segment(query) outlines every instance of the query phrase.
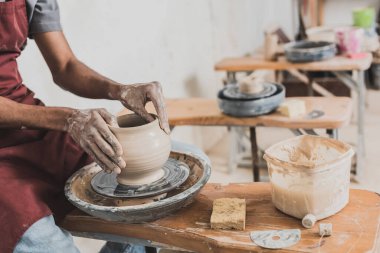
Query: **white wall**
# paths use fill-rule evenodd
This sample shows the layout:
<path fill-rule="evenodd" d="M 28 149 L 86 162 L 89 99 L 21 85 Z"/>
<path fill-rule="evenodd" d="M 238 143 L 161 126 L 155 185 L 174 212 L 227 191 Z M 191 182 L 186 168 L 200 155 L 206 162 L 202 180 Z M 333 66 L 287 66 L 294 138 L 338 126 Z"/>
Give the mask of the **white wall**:
<path fill-rule="evenodd" d="M 380 6 L 380 1 L 378 0 L 326 0 L 325 13 L 325 21 L 327 25 L 350 25 L 353 23 L 352 16 L 352 10 L 359 8 L 368 7 L 375 7 L 377 11 Z"/>
<path fill-rule="evenodd" d="M 109 1 L 94 0 L 60 0 L 62 22 L 66 36 L 78 58 L 99 72 L 119 82 L 128 83 L 158 80 L 163 84 L 164 92 L 167 98 L 198 96 L 214 97 L 221 84 L 222 74 L 213 70 L 214 63 L 226 56 L 238 56 L 253 50 L 261 44 L 263 39 L 263 29 L 268 25 L 276 23 L 281 24 L 288 32 L 291 27 L 291 0 L 268 0 L 264 1 L 254 0 L 116 0 Z M 68 106 L 78 108 L 105 107 L 114 113 L 121 109 L 121 105 L 117 102 L 82 99 L 63 91 L 53 84 L 49 73 L 33 41 L 31 41 L 20 60 L 20 66 L 25 81 L 47 105 Z M 201 136 L 213 136 L 209 130 L 192 129 L 179 129 L 174 133 L 174 137 L 206 147 L 214 142 L 211 137 L 207 142 Z"/>

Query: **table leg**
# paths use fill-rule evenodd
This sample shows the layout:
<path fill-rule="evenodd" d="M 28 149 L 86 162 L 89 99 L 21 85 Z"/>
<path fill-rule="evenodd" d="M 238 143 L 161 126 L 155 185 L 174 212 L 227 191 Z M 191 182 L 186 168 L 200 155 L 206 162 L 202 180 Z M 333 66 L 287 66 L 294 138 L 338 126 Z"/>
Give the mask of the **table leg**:
<path fill-rule="evenodd" d="M 358 98 L 358 126 L 357 147 L 357 159 L 356 174 L 359 179 L 362 172 L 363 167 L 364 168 L 365 144 L 365 142 L 364 137 L 365 139 L 364 131 L 365 109 L 365 94 L 366 90 L 364 78 L 364 71 L 359 71 L 358 74 L 357 84 Z"/>
<path fill-rule="evenodd" d="M 237 131 L 237 127 L 233 126 L 235 127 L 230 127 L 229 132 L 230 137 L 229 146 L 228 168 L 228 173 L 233 173 L 235 170 L 237 166 L 238 146 L 239 145 L 238 143 L 239 139 Z"/>
<path fill-rule="evenodd" d="M 318 132 L 317 134 L 314 129 L 304 129 L 302 130 L 306 133 L 304 134 L 318 136 Z"/>
<path fill-rule="evenodd" d="M 326 132 L 329 136 L 329 137 L 334 139 L 338 139 L 339 135 L 338 134 L 338 129 L 327 129 Z"/>
<path fill-rule="evenodd" d="M 289 129 L 295 136 L 299 136 L 305 134 L 300 130 L 302 129 Z"/>
<path fill-rule="evenodd" d="M 253 181 L 255 182 L 259 182 L 260 180 L 260 173 L 258 163 L 258 149 L 256 132 L 256 128 L 254 127 L 250 127 L 250 133 L 251 149 L 252 159 L 253 177 Z"/>
<path fill-rule="evenodd" d="M 306 75 L 308 78 L 307 93 L 307 95 L 311 97 L 314 96 L 313 83 L 313 79 L 310 73 L 307 72 Z"/>
<path fill-rule="evenodd" d="M 227 84 L 236 84 L 237 82 L 236 76 L 236 72 L 227 72 Z"/>
<path fill-rule="evenodd" d="M 357 178 L 360 178 L 360 174 L 361 174 L 364 167 L 365 147 L 364 121 L 365 119 L 365 96 L 366 90 L 364 76 L 364 71 L 358 71 L 353 73 L 357 78 L 353 78 L 347 74 L 343 72 L 336 72 L 336 71 L 332 73 L 334 73 L 345 85 L 351 89 L 356 90 L 358 99 L 357 106 L 357 148 L 356 156 L 357 154 L 356 172 Z"/>

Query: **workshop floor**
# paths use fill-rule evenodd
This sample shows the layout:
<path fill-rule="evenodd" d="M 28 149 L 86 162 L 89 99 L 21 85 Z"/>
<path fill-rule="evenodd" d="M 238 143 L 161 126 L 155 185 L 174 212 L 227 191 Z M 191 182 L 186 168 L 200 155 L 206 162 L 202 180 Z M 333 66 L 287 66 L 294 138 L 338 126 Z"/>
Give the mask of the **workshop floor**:
<path fill-rule="evenodd" d="M 365 129 L 366 156 L 364 169 L 360 181 L 356 183 L 352 183 L 352 187 L 372 190 L 380 193 L 380 163 L 379 154 L 380 156 L 380 149 L 379 145 L 380 141 L 380 92 L 373 91 L 369 91 L 367 96 L 368 100 L 368 105 L 366 110 Z M 237 168 L 231 173 L 227 173 L 227 163 L 229 139 L 225 138 L 214 147 L 208 154 L 212 162 L 213 169 L 210 181 L 225 184 L 232 182 L 252 182 L 252 174 L 251 169 L 247 166 Z M 287 129 L 267 128 L 258 129 L 258 140 L 260 148 L 264 149 L 274 143 L 288 137 L 292 137 L 292 134 Z M 97 240 L 92 240 L 80 238 L 75 238 L 75 241 L 82 253 L 93 253 L 98 251 L 104 242 Z M 354 123 L 340 131 L 340 139 L 353 144 L 356 142 L 356 127 Z M 263 170 L 262 173 L 264 182 L 268 179 Z"/>

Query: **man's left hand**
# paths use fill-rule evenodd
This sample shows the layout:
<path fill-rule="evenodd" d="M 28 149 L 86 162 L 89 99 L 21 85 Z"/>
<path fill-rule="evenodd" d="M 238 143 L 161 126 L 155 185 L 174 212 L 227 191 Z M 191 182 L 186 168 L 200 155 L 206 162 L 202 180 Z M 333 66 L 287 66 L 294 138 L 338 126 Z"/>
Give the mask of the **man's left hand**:
<path fill-rule="evenodd" d="M 145 109 L 145 105 L 150 101 L 152 101 L 158 115 L 160 126 L 168 135 L 170 131 L 168 120 L 165 108 L 165 103 L 160 83 L 156 82 L 151 82 L 149 83 L 142 83 L 120 86 L 119 99 L 124 106 L 128 109 L 134 112 L 139 115 L 143 118 L 148 122 L 154 121 L 154 117 Z"/>

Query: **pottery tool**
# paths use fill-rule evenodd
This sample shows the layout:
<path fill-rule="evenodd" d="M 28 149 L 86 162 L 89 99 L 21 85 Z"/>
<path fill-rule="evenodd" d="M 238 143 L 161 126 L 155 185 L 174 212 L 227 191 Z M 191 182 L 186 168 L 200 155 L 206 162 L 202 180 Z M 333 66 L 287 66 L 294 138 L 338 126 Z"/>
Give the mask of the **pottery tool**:
<path fill-rule="evenodd" d="M 315 119 L 321 117 L 325 114 L 323 111 L 319 110 L 313 110 L 311 111 L 305 115 L 305 119 Z"/>
<path fill-rule="evenodd" d="M 323 237 L 327 236 L 331 236 L 332 234 L 332 224 L 330 223 L 320 223 L 319 226 L 319 235 L 322 237 L 320 237 L 318 245 L 319 245 L 318 252 L 318 253 L 321 252 L 322 241 Z"/>
<path fill-rule="evenodd" d="M 214 200 L 213 204 L 213 208 L 210 222 L 212 229 L 226 229 L 243 230 L 245 229 L 246 211 L 246 204 L 245 199 L 231 198 L 222 198 Z"/>
<path fill-rule="evenodd" d="M 298 243 L 301 238 L 301 231 L 298 229 L 288 229 L 286 230 L 272 230 L 258 231 L 254 231 L 250 233 L 251 240 L 256 244 L 264 248 L 273 249 L 278 249 L 290 247 Z"/>

